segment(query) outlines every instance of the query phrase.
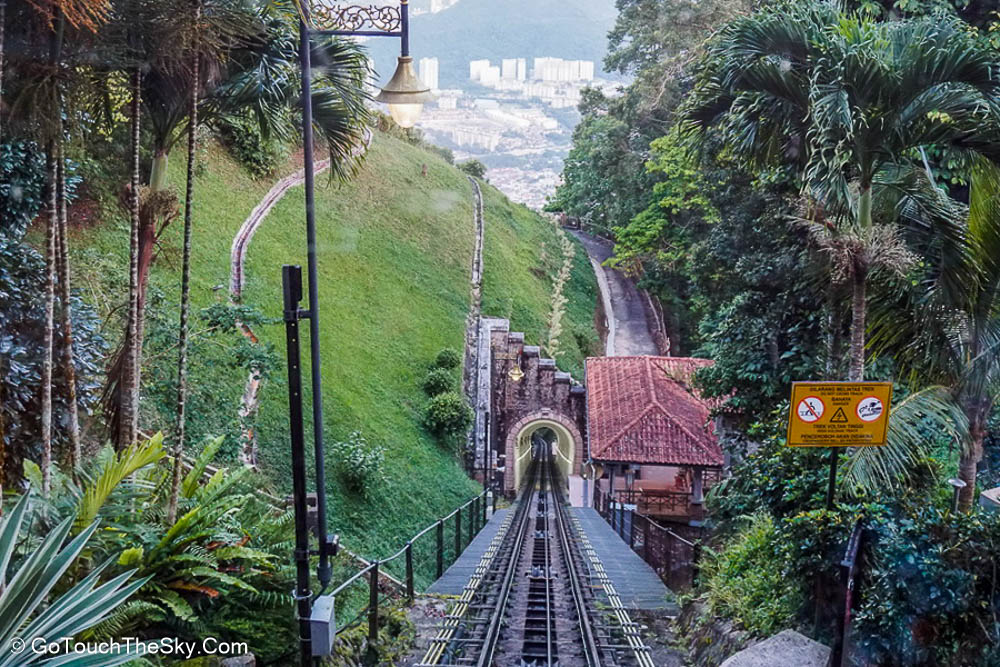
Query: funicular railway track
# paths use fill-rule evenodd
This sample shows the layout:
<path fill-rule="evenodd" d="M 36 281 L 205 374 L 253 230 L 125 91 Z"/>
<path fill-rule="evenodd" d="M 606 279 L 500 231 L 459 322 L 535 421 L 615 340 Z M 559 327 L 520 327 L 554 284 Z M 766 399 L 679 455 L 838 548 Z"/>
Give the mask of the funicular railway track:
<path fill-rule="evenodd" d="M 548 457 L 532 460 L 521 494 L 460 597 L 417 667 L 604 667 L 621 666 L 654 667 L 647 647 L 642 643 L 637 627 L 629 618 L 613 590 L 601 581 L 603 570 L 589 546 L 583 547 L 565 504 L 556 467 Z M 598 591 L 611 591 L 599 600 Z"/>

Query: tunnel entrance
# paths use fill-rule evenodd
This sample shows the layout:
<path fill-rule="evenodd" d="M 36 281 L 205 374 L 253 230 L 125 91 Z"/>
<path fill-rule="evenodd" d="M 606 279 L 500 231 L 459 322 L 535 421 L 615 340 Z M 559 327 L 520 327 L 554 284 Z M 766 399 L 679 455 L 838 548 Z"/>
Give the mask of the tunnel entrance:
<path fill-rule="evenodd" d="M 566 485 L 570 475 L 574 474 L 574 462 L 579 444 L 566 426 L 554 420 L 540 419 L 527 424 L 517 432 L 514 470 L 515 488 L 519 489 L 529 465 L 533 459 L 543 458 L 548 454 L 559 469 L 562 484 Z"/>

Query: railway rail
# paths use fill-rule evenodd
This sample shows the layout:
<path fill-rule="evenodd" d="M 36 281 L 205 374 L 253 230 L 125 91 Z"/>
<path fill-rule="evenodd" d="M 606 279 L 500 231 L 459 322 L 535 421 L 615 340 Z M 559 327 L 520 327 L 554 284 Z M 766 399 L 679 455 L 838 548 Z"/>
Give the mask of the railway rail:
<path fill-rule="evenodd" d="M 536 457 L 529 467 L 520 497 L 506 518 L 458 600 L 454 604 L 417 667 L 654 667 L 648 648 L 642 641 L 639 626 L 630 619 L 594 552 L 568 510 L 556 467 L 547 453 Z M 547 452 L 547 447 L 537 446 L 538 452 Z"/>

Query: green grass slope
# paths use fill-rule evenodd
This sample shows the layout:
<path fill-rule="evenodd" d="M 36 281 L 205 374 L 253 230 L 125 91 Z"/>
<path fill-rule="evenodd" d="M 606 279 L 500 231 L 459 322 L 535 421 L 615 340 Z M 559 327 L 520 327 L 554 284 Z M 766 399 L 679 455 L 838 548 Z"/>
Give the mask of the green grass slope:
<path fill-rule="evenodd" d="M 317 215 L 325 433 L 328 445 L 356 431 L 385 448 L 384 479 L 363 498 L 345 491 L 328 456 L 329 521 L 351 549 L 377 558 L 397 550 L 409 536 L 473 495 L 478 487 L 464 475 L 454 451 L 445 450 L 420 424 L 426 397 L 419 385 L 435 355 L 443 347 L 461 348 L 469 302 L 469 274 L 474 243 L 472 189 L 465 175 L 432 153 L 378 132 L 360 175 L 341 186 L 317 179 Z M 272 319 L 253 328 L 263 343 L 272 347 L 275 364 L 262 386 L 257 424 L 261 466 L 280 495 L 291 491 L 281 278 L 282 263 L 305 264 L 306 249 L 302 187 L 291 189 L 260 226 L 248 250 L 243 301 Z M 553 225 L 487 186 L 484 190 L 487 220 L 484 313 L 512 316 L 514 328 L 526 330 L 532 340 L 542 340 L 550 310 L 549 290 L 558 253 Z M 255 181 L 216 144 L 202 150 L 194 206 L 192 277 L 193 314 L 228 297 L 231 243 L 240 225 L 277 179 Z M 147 321 L 144 426 L 169 431 L 175 357 L 182 225 L 179 218 L 165 232 L 151 273 Z M 207 434 L 226 434 L 229 457 L 238 451 L 238 409 L 247 373 L 231 354 L 239 333 L 197 338 L 191 361 L 190 431 L 194 445 Z M 127 285 L 127 222 L 120 210 L 108 208 L 101 224 L 77 230 L 72 239 L 76 285 L 99 307 L 112 341 L 119 335 L 119 305 Z M 591 331 L 595 290 L 592 273 L 575 271 L 568 292 L 567 320 L 576 331 Z M 568 341 L 559 363 L 575 370 L 586 352 Z M 170 184 L 181 190 L 186 160 L 178 154 L 170 164 Z M 303 336 L 305 390 L 309 399 L 308 335 Z M 195 316 L 193 329 L 204 329 L 206 324 Z M 542 242 L 550 259 L 538 259 Z"/>
<path fill-rule="evenodd" d="M 426 398 L 419 385 L 436 353 L 445 346 L 461 349 L 470 296 L 468 279 L 474 242 L 472 190 L 462 174 L 440 159 L 393 138 L 378 134 L 362 173 L 348 184 L 317 189 L 317 218 L 326 437 L 331 443 L 355 430 L 386 448 L 385 479 L 364 498 L 337 491 L 330 500 L 333 525 L 352 544 L 364 545 L 366 554 L 384 555 L 398 548 L 404 539 L 476 492 L 458 466 L 453 452 L 444 450 L 419 424 Z M 295 188 L 274 209 L 255 237 L 248 254 L 246 299 L 269 313 L 281 312 L 281 292 L 277 281 L 282 263 L 304 263 L 302 188 Z M 287 407 L 280 389 L 272 383 L 261 405 L 260 431 L 263 463 L 279 480 L 288 480 Z M 283 327 L 274 326 L 259 333 L 283 350 Z M 420 175 L 423 163 L 428 165 L 427 177 Z M 330 470 L 331 485 L 338 482 Z"/>
<path fill-rule="evenodd" d="M 512 202 L 493 187 L 483 187 L 485 223 L 482 313 L 486 315 L 510 318 L 512 330 L 525 332 L 527 345 L 543 345 L 543 354 L 552 354 L 544 347 L 549 338 L 554 280 L 563 261 L 559 238 L 552 222 L 524 206 Z M 584 249 L 575 238 L 568 235 L 575 251 L 570 279 L 563 290 L 566 303 L 555 358 L 560 369 L 572 373 L 576 379 L 582 380 L 584 358 L 600 354 L 600 342 L 593 322 L 598 292 L 596 279 Z"/>

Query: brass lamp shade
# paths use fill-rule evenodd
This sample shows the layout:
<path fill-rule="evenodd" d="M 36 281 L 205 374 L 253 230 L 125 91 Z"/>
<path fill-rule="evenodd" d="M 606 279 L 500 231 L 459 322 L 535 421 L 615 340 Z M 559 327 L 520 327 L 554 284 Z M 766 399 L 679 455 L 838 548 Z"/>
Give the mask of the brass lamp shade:
<path fill-rule="evenodd" d="M 400 127 L 412 127 L 415 123 L 425 102 L 433 101 L 436 97 L 430 90 L 419 78 L 414 70 L 412 56 L 399 56 L 395 74 L 374 100 L 388 105 L 390 114 Z"/>

